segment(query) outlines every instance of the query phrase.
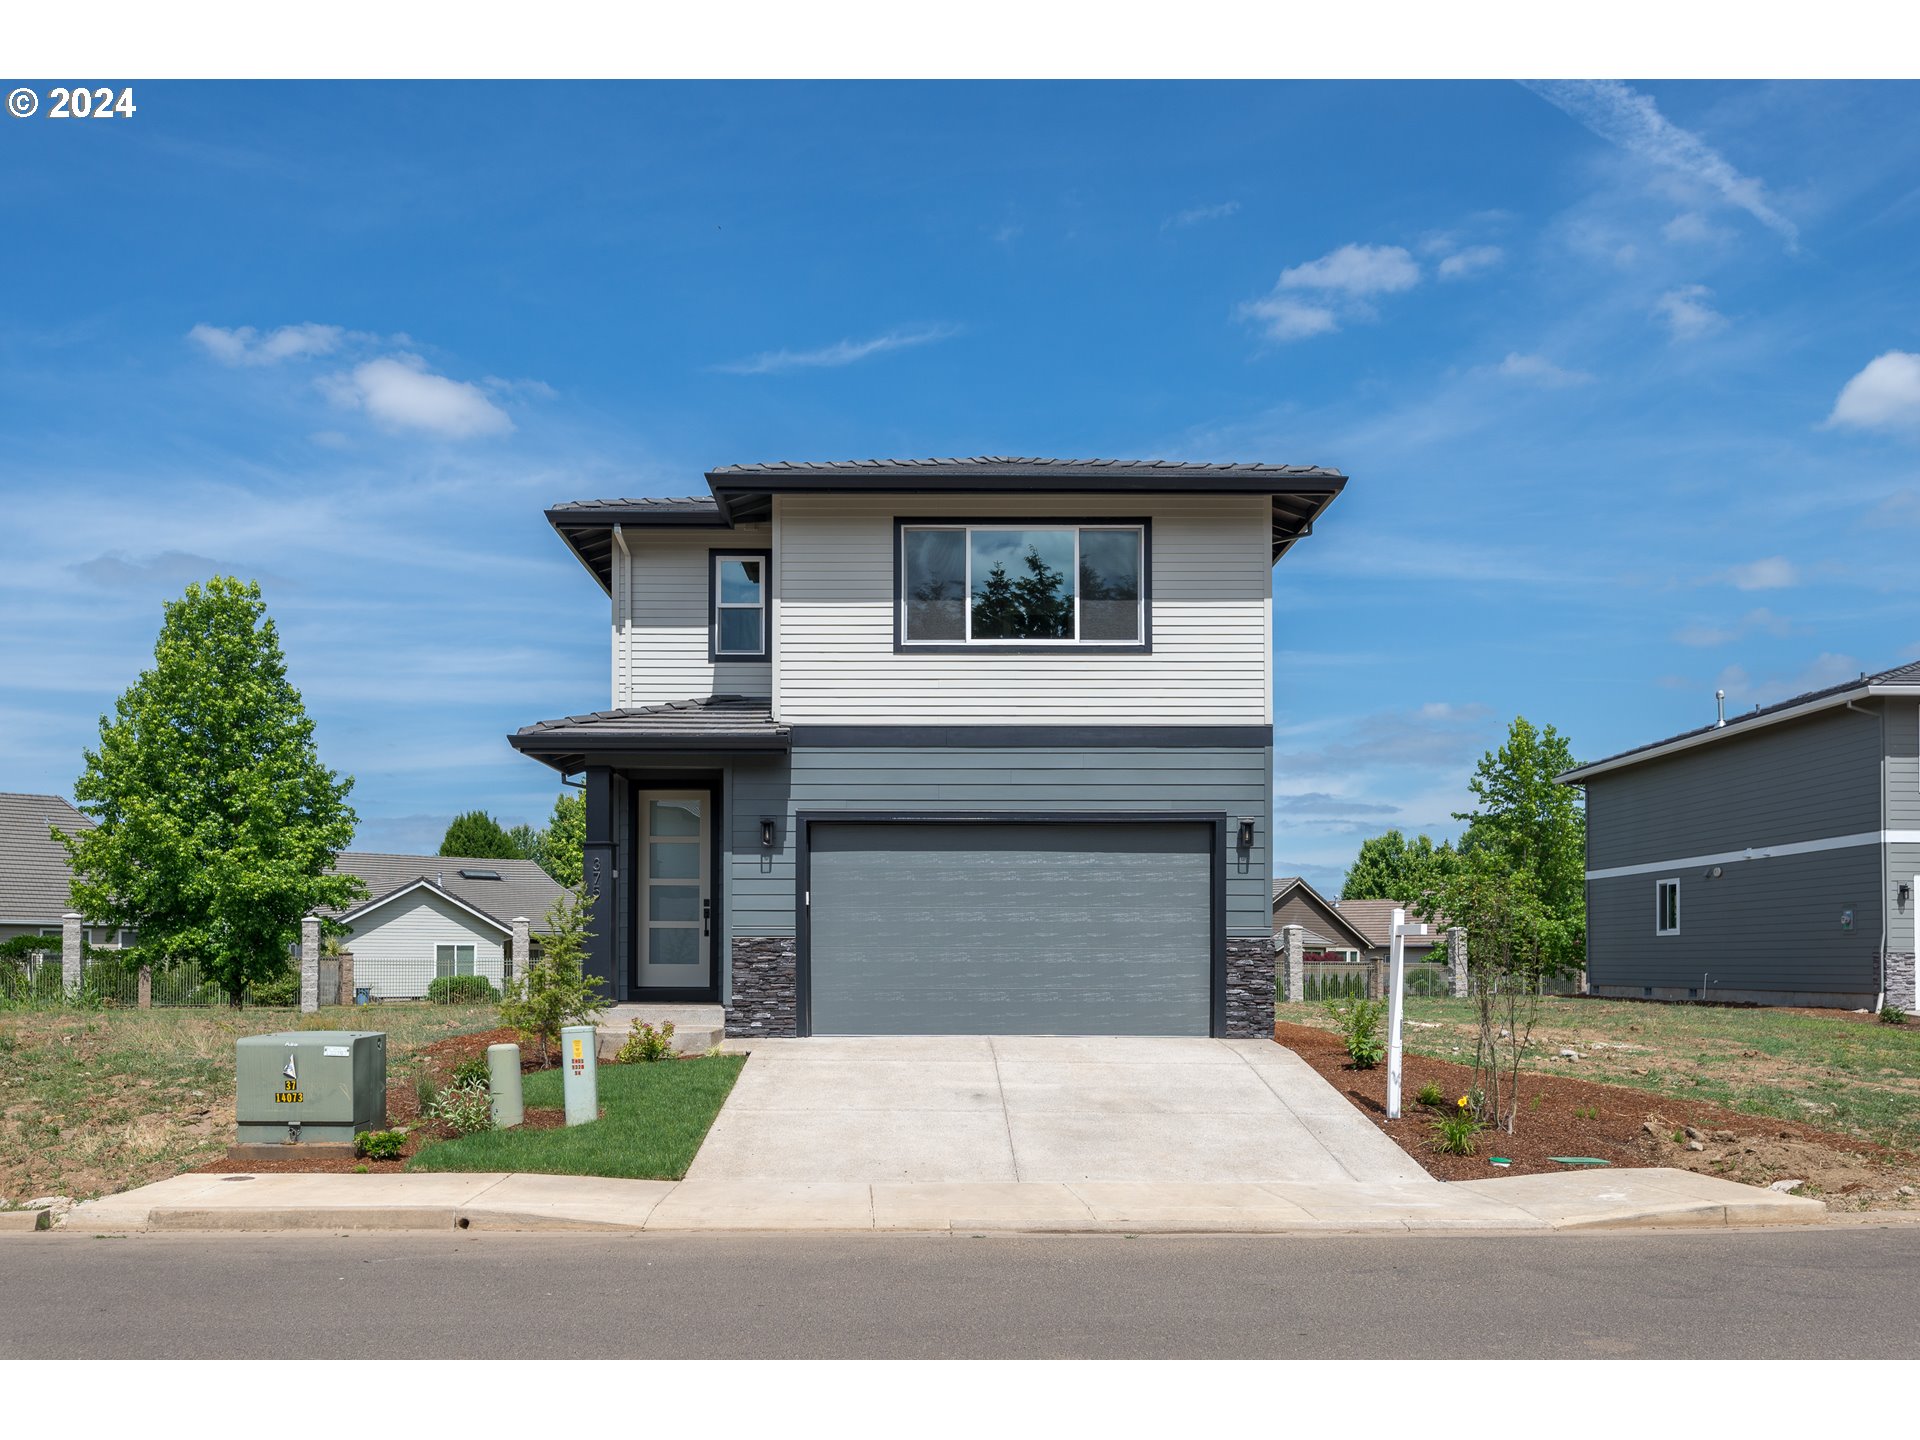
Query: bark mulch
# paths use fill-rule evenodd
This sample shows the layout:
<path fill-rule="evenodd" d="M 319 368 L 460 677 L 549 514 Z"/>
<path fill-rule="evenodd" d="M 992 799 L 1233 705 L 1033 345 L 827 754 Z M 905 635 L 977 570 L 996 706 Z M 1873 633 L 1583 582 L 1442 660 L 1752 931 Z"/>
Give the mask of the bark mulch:
<path fill-rule="evenodd" d="M 1281 1022 L 1275 1025 L 1274 1040 L 1296 1053 L 1437 1179 L 1483 1179 L 1505 1174 L 1550 1173 L 1577 1168 L 1553 1163 L 1551 1156 L 1592 1157 L 1623 1167 L 1670 1166 L 1763 1186 L 1782 1179 L 1797 1179 L 1835 1208 L 1920 1208 L 1920 1158 L 1788 1120 L 1746 1114 L 1688 1100 L 1568 1077 L 1523 1072 L 1516 1132 L 1483 1131 L 1472 1156 L 1451 1156 L 1436 1151 L 1431 1126 L 1438 1115 L 1412 1098 L 1429 1081 L 1440 1088 L 1448 1108 L 1471 1087 L 1471 1067 L 1411 1053 L 1403 1061 L 1402 1119 L 1389 1121 L 1385 1114 L 1387 1068 L 1352 1069 L 1340 1037 L 1328 1031 Z M 1495 1155 L 1513 1161 L 1509 1168 L 1489 1164 Z"/>

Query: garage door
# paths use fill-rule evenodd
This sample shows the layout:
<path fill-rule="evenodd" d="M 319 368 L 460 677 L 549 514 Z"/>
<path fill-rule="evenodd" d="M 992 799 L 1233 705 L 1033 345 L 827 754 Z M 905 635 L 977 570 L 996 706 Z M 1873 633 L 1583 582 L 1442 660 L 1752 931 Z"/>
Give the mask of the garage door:
<path fill-rule="evenodd" d="M 1008 1034 L 1207 1035 L 1210 1021 L 1213 826 L 1188 823 L 943 823 L 882 824 L 813 822 L 810 826 L 810 1024 L 814 1034 Z"/>

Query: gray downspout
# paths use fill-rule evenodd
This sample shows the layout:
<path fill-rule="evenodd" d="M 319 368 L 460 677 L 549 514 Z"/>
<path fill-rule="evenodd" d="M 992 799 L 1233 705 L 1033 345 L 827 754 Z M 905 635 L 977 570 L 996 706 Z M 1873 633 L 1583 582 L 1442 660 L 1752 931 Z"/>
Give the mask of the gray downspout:
<path fill-rule="evenodd" d="M 1888 839 L 1889 813 L 1889 757 L 1886 722 L 1887 705 L 1883 702 L 1877 713 L 1879 736 L 1878 786 L 1879 790 L 1880 834 L 1877 848 L 1881 859 L 1882 887 L 1880 901 L 1882 924 L 1878 956 L 1878 992 L 1875 1004 L 1876 1011 L 1886 1006 L 1887 955 L 1890 942 L 1890 918 L 1889 907 L 1891 894 L 1890 845 Z M 1863 713 L 1854 701 L 1849 700 L 1846 708 Z"/>

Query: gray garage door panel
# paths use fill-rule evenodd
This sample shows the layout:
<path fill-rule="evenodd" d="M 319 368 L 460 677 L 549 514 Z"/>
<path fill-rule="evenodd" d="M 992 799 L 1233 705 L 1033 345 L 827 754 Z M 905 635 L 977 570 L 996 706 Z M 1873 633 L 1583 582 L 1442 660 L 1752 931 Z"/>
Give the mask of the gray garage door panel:
<path fill-rule="evenodd" d="M 1207 1035 L 1210 1027 L 1213 826 L 1202 824 L 876 824 L 815 822 L 810 829 L 810 988 L 815 1034 L 998 1034 Z"/>

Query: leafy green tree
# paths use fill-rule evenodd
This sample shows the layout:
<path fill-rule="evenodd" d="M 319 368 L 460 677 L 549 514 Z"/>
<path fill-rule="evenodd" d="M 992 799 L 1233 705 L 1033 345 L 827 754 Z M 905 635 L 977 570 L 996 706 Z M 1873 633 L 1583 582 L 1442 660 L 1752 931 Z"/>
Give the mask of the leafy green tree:
<path fill-rule="evenodd" d="M 509 843 L 513 848 L 513 855 L 505 858 L 518 858 L 538 860 L 543 839 L 543 832 L 522 821 L 506 831 Z"/>
<path fill-rule="evenodd" d="M 582 881 L 583 851 L 585 836 L 585 796 L 578 791 L 569 789 L 558 794 L 549 822 L 539 834 L 538 848 L 534 856 L 548 875 L 557 882 L 572 889 L 578 889 Z"/>
<path fill-rule="evenodd" d="M 113 718 L 101 717 L 99 750 L 88 750 L 74 797 L 96 826 L 72 835 L 53 830 L 70 857 L 72 907 L 104 926 L 137 928 L 142 955 L 159 964 L 191 956 L 235 1004 L 251 982 L 269 983 L 283 971 L 302 916 L 320 907 L 344 907 L 366 893 L 358 879 L 330 873 L 330 863 L 351 841 L 357 819 L 346 799 L 353 782 L 321 765 L 301 697 L 289 681 L 276 630 L 255 583 L 219 576 L 166 604 L 153 663 L 117 701 Z"/>
<path fill-rule="evenodd" d="M 1341 899 L 1394 899 L 1410 904 L 1437 883 L 1440 875 L 1457 863 L 1457 855 L 1450 843 L 1435 844 L 1429 835 L 1419 834 L 1410 844 L 1397 828 L 1363 842 L 1343 884 Z"/>
<path fill-rule="evenodd" d="M 510 981 L 499 1010 L 502 1023 L 518 1029 L 529 1046 L 537 1046 L 543 1067 L 550 1064 L 552 1049 L 565 1025 L 588 1022 L 609 1008 L 611 1001 L 595 993 L 605 982 L 584 974 L 584 956 L 591 933 L 587 926 L 589 898 L 579 895 L 558 899 L 547 914 L 540 955 L 522 974 Z"/>
<path fill-rule="evenodd" d="M 505 859 L 525 858 L 524 852 L 509 833 L 494 817 L 482 810 L 473 810 L 456 816 L 448 826 L 438 851 L 441 857 Z"/>

